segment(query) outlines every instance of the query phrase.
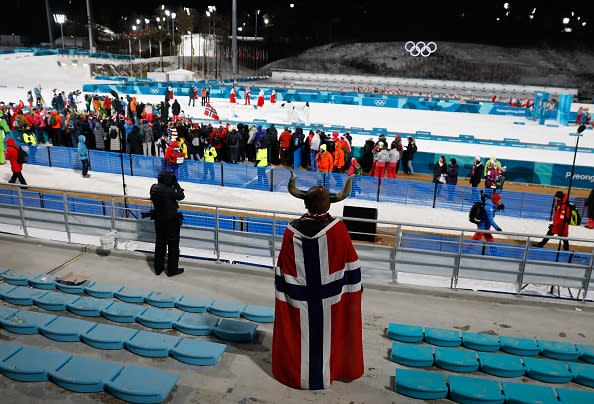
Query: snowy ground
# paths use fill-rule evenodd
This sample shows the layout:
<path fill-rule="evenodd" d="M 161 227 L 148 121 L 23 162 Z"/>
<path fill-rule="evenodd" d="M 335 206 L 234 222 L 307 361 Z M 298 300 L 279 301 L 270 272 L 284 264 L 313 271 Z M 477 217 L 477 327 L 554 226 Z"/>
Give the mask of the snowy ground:
<path fill-rule="evenodd" d="M 405 110 L 325 104 L 312 104 L 310 122 L 370 128 L 375 127 L 385 127 L 390 130 L 411 132 L 422 130 L 444 135 L 471 134 L 478 138 L 502 139 L 509 136 L 527 142 L 546 144 L 550 141 L 574 142 L 567 134 L 572 131 L 571 127 L 553 128 L 540 126 L 528 121 L 523 126 L 513 125 L 521 118 L 458 113 Z M 282 193 L 275 193 L 273 199 L 268 192 L 192 184 L 182 184 L 186 190 L 187 201 L 219 205 L 300 212 L 304 209 L 301 201 Z M 121 193 L 121 176 L 93 172 L 90 179 L 83 179 L 78 171 L 27 165 L 24 170 L 24 175 L 29 184 L 84 191 L 91 189 L 96 192 Z M 571 164 L 573 153 L 543 150 L 533 150 L 528 154 L 522 149 L 444 142 L 418 141 L 419 150 L 468 155 L 497 156 L 501 160 L 507 159 L 528 160 Z M 410 223 L 412 217 L 416 225 L 437 225 L 470 229 L 466 212 L 363 201 L 357 200 L 357 206 L 378 207 L 379 220 Z M 212 103 L 223 121 L 228 119 L 241 120 L 266 119 L 281 126 L 287 123 L 288 114 L 279 104 L 273 105 L 268 104 L 261 109 L 243 105 L 231 105 L 224 99 L 213 99 Z M 496 217 L 499 225 L 507 232 L 542 234 L 546 231 L 548 222 L 542 221 L 501 216 Z M 46 100 L 50 94 L 48 89 L 57 88 L 68 91 L 80 88 L 84 82 L 93 82 L 75 75 L 68 81 L 69 73 L 58 69 L 56 83 L 52 83 L 43 73 Z M 13 72 L 9 78 L 5 77 L 2 84 L 7 86 L 0 89 L 0 99 L 6 102 L 24 99 L 29 87 L 17 88 L 22 85 L 22 78 Z M 23 77 L 30 78 L 30 88 L 38 83 L 36 75 L 45 68 L 44 63 L 55 63 L 42 57 L 35 58 L 22 58 L 21 66 Z M 128 195 L 146 197 L 154 179 L 138 177 L 127 177 Z M 458 287 L 512 291 L 512 285 L 496 285 L 492 283 L 462 280 Z M 400 282 L 446 286 L 446 282 L 430 277 L 404 274 L 399 278 Z M 187 107 L 187 97 L 179 99 L 187 115 L 203 117 L 202 107 Z M 594 165 L 594 153 L 578 153 L 577 165 Z M 592 238 L 592 231 L 581 227 L 572 227 L 571 237 Z M 0 165 L 0 181 L 7 181 L 10 176 L 10 167 Z M 589 132 L 580 143 L 586 147 L 594 147 L 594 136 Z M 147 102 L 161 101 L 161 96 L 140 96 L 140 100 Z M 65 236 L 42 232 L 32 235 L 61 239 Z M 332 206 L 331 214 L 341 215 L 343 203 Z M 304 120 L 303 105 L 295 105 L 299 119 Z M 98 244 L 98 240 L 83 237 L 77 242 Z M 355 145 L 362 145 L 366 138 L 359 136 L 354 138 Z M 19 230 L 0 225 L 0 230 L 13 232 Z M 19 68 L 15 61 L 11 61 L 11 69 Z M 0 65 L 7 62 L 0 57 Z M 138 246 L 149 250 L 151 246 Z M 543 291 L 536 287 L 535 293 Z M 182 251 L 189 254 L 193 251 Z"/>

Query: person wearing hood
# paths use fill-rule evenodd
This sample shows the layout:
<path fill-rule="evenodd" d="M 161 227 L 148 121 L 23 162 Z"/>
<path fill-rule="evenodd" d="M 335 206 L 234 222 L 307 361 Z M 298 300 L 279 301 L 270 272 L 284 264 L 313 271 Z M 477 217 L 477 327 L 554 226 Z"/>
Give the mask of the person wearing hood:
<path fill-rule="evenodd" d="M 568 237 L 569 233 L 569 220 L 571 213 L 571 209 L 568 203 L 567 195 L 566 195 L 561 191 L 557 191 L 554 196 L 555 204 L 553 215 L 553 220 L 549 227 L 548 231 L 545 235 L 550 236 L 555 235 L 561 237 Z M 543 248 L 549 240 L 547 236 L 538 243 L 534 243 L 533 246 Z M 569 251 L 569 240 L 563 240 L 563 248 L 565 251 Z"/>
<path fill-rule="evenodd" d="M 175 99 L 171 107 L 171 111 L 173 116 L 173 121 L 176 122 L 179 114 L 180 114 L 181 110 L 181 107 L 177 99 Z"/>
<path fill-rule="evenodd" d="M 178 173 L 179 166 L 183 163 L 184 159 L 184 155 L 179 146 L 177 140 L 173 140 L 170 144 L 165 151 L 165 158 L 166 170 L 173 172 L 176 178 Z"/>
<path fill-rule="evenodd" d="M 142 154 L 142 137 L 140 132 L 140 128 L 136 125 L 134 125 L 129 133 L 127 137 L 128 149 L 130 154 Z"/>
<path fill-rule="evenodd" d="M 6 147 L 5 157 L 10 163 L 11 167 L 12 175 L 8 183 L 16 183 L 17 178 L 21 184 L 26 185 L 27 184 L 22 174 L 22 164 L 18 162 L 18 157 L 20 146 L 17 145 L 12 137 L 11 137 L 6 140 L 7 149 Z"/>
<path fill-rule="evenodd" d="M 85 178 L 90 178 L 90 174 L 88 172 L 90 167 L 89 160 L 89 152 L 87 147 L 85 143 L 86 138 L 82 133 L 78 138 L 78 146 L 77 146 L 79 157 L 81 161 L 82 169 L 82 176 Z"/>
<path fill-rule="evenodd" d="M 154 264 L 155 274 L 160 275 L 164 270 L 168 277 L 178 275 L 184 272 L 184 269 L 178 267 L 179 261 L 179 248 L 180 230 L 183 220 L 183 215 L 178 212 L 178 201 L 185 199 L 184 191 L 180 186 L 175 176 L 172 172 L 164 170 L 160 172 L 158 179 L 158 183 L 151 186 L 150 193 L 150 198 L 153 204 L 152 217 L 155 223 L 155 231 L 156 235 L 154 255 Z M 167 265 L 165 268 L 165 256 L 167 252 Z"/>

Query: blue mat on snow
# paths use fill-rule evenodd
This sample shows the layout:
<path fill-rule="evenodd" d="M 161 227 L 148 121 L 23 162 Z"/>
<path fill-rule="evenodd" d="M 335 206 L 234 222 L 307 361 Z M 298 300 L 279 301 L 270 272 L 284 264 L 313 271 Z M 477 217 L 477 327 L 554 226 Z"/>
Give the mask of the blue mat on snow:
<path fill-rule="evenodd" d="M 494 380 L 463 376 L 453 375 L 448 375 L 448 382 L 450 397 L 453 401 L 460 403 L 473 403 L 504 404 L 505 398 L 501 391 L 500 383 Z"/>
<path fill-rule="evenodd" d="M 115 350 L 124 348 L 124 343 L 136 335 L 140 331 L 130 328 L 105 324 L 98 324 L 96 327 L 85 333 L 81 334 L 81 340 L 85 343 L 96 348 L 106 350 Z"/>
<path fill-rule="evenodd" d="M 183 296 L 175 303 L 176 307 L 184 311 L 188 312 L 197 313 L 201 313 L 207 311 L 209 307 L 214 301 L 212 298 L 207 298 L 187 296 Z"/>
<path fill-rule="evenodd" d="M 171 349 L 172 349 L 180 342 L 181 338 L 179 337 L 163 334 L 143 331 L 139 331 L 135 336 L 124 342 L 124 346 L 130 351 L 140 356 L 153 357 L 167 357 Z"/>
<path fill-rule="evenodd" d="M 0 371 L 6 376 L 14 380 L 26 382 L 39 382 L 48 380 L 48 372 L 56 370 L 66 363 L 73 356 L 60 352 L 49 351 L 41 349 L 29 347 L 24 347 L 11 357 L 1 362 L 0 363 Z"/>
<path fill-rule="evenodd" d="M 396 369 L 395 389 L 397 393 L 413 398 L 426 400 L 445 399 L 448 393 L 445 375 L 438 373 L 414 370 L 402 369 Z"/>
<path fill-rule="evenodd" d="M 153 369 L 144 368 L 140 368 L 133 366 L 127 366 L 116 378 L 105 383 L 106 390 L 115 396 L 125 401 L 133 403 L 160 403 L 166 400 L 179 379 L 178 375 Z"/>
<path fill-rule="evenodd" d="M 50 339 L 62 342 L 76 342 L 80 341 L 81 334 L 88 332 L 98 323 L 61 316 L 57 318 L 57 319 L 46 325 L 39 327 L 40 333 Z"/>
<path fill-rule="evenodd" d="M 81 298 L 80 296 L 68 294 L 57 292 L 50 291 L 45 294 L 41 296 L 37 297 L 33 299 L 33 304 L 45 310 L 54 311 L 66 311 L 67 305 Z"/>
<path fill-rule="evenodd" d="M 196 336 L 206 336 L 212 334 L 213 328 L 219 321 L 219 318 L 199 313 L 185 313 L 178 320 L 173 323 L 173 328 L 183 333 Z"/>
<path fill-rule="evenodd" d="M 0 318 L 0 323 L 4 329 L 12 333 L 26 335 L 30 335 L 39 333 L 39 327 L 45 326 L 58 318 L 57 316 L 44 313 L 32 312 L 21 310 L 23 311 L 18 311 L 4 318 Z"/>
<path fill-rule="evenodd" d="M 52 381 L 64 389 L 76 392 L 85 393 L 103 392 L 105 382 L 113 379 L 124 369 L 124 365 L 118 363 L 97 359 L 79 356 L 75 356 L 63 366 L 56 370 L 50 370 L 49 375 Z"/>
<path fill-rule="evenodd" d="M 186 363 L 191 365 L 208 366 L 214 365 L 219 362 L 227 346 L 228 345 L 191 339 L 182 339 L 175 347 L 170 350 L 170 355 L 181 362 Z"/>

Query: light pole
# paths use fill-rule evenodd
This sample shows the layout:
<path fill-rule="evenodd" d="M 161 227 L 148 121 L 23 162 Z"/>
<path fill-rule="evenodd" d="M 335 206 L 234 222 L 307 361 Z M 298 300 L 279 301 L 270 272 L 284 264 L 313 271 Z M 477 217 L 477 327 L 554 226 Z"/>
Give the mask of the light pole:
<path fill-rule="evenodd" d="M 572 185 L 574 175 L 576 158 L 578 150 L 580 137 L 583 136 L 582 133 L 586 128 L 585 124 L 581 124 L 577 129 L 575 133 L 570 133 L 570 136 L 575 136 L 576 138 L 576 144 L 574 152 L 573 160 L 570 179 L 568 188 L 567 197 L 567 201 L 569 201 Z"/>
<path fill-rule="evenodd" d="M 89 50 L 91 53 L 94 52 L 93 28 L 91 0 L 86 0 L 88 26 L 89 42 Z"/>
<path fill-rule="evenodd" d="M 66 48 L 65 47 L 63 29 L 63 25 L 66 21 L 67 20 L 65 15 L 63 14 L 54 14 L 53 17 L 54 17 L 54 21 L 60 25 L 62 41 L 62 49 Z"/>
<path fill-rule="evenodd" d="M 51 11 L 49 3 L 49 0 L 45 0 L 46 14 L 47 22 L 48 26 L 49 38 L 51 48 L 55 47 L 54 46 L 54 40 L 53 33 L 51 25 Z"/>
<path fill-rule="evenodd" d="M 171 15 L 171 12 L 168 10 L 164 10 L 166 16 L 168 19 Z M 170 56 L 172 56 L 172 42 L 170 42 Z M 167 28 L 169 24 L 169 22 L 168 21 L 167 24 Z M 173 41 L 173 38 L 172 39 Z"/>
<path fill-rule="evenodd" d="M 256 9 L 255 20 L 255 29 L 254 38 L 257 38 L 258 24 L 258 19 L 260 12 L 259 8 L 257 11 Z"/>
<path fill-rule="evenodd" d="M 232 63 L 232 74 L 235 79 L 238 74 L 237 48 L 237 0 L 232 0 L 232 47 L 231 51 Z"/>
<path fill-rule="evenodd" d="M 176 47 L 175 36 L 175 23 L 176 13 L 174 12 L 175 13 L 171 13 L 172 25 L 172 36 L 173 48 L 177 55 L 178 61 L 178 70 L 180 67 L 180 58 L 179 53 Z"/>

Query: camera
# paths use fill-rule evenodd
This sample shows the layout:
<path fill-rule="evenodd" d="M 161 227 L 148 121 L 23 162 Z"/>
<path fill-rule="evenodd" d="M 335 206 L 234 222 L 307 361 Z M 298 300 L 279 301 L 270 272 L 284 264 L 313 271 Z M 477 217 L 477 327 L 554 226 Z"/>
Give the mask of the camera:
<path fill-rule="evenodd" d="M 81 93 L 81 91 L 79 90 L 77 90 L 72 93 L 76 96 L 79 96 Z"/>
<path fill-rule="evenodd" d="M 149 219 L 154 220 L 154 209 L 152 209 L 150 210 L 145 212 L 141 212 L 141 218 L 145 219 L 146 218 L 151 218 Z"/>

